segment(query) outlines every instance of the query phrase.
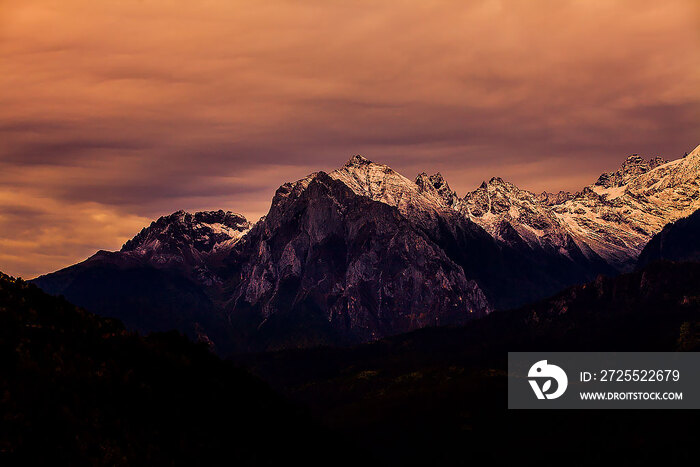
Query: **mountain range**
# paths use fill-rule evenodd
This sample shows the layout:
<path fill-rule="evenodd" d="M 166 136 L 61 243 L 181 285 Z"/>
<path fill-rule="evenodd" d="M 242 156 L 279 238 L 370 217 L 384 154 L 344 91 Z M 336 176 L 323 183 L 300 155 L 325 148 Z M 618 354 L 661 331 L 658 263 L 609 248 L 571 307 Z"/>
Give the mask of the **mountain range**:
<path fill-rule="evenodd" d="M 81 263 L 34 280 L 45 292 L 62 295 L 93 312 L 122 319 L 127 326 L 143 331 L 177 329 L 210 344 L 222 353 L 369 341 L 423 327 L 461 324 L 496 310 L 514 308 L 550 296 L 568 286 L 592 280 L 601 273 L 610 276 L 633 270 L 646 244 L 667 225 L 700 209 L 700 146 L 684 157 L 670 162 L 657 157 L 647 161 L 637 155 L 628 157 L 617 172 L 606 173 L 577 193 L 532 193 L 496 177 L 460 198 L 439 173 L 429 176 L 423 172 L 412 181 L 386 166 L 355 155 L 343 167 L 329 173 L 318 172 L 280 187 L 275 193 L 269 213 L 253 225 L 239 214 L 221 211 L 187 213 L 180 211 L 156 220 L 116 252 L 101 251 Z"/>

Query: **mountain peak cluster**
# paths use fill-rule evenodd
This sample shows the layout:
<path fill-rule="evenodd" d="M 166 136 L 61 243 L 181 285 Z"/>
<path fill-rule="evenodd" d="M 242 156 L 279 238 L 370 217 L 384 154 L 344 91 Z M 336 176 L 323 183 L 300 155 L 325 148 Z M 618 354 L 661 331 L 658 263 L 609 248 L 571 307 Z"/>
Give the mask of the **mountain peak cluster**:
<path fill-rule="evenodd" d="M 389 167 L 356 155 L 336 171 L 314 173 L 296 182 L 284 183 L 275 193 L 269 213 L 254 224 L 231 211 L 179 212 L 159 218 L 129 241 L 117 252 L 101 251 L 81 263 L 34 280 L 49 293 L 62 294 L 74 302 L 98 313 L 115 314 L 130 326 L 143 330 L 173 327 L 211 342 L 222 352 L 283 348 L 293 346 L 363 342 L 427 326 L 459 324 L 497 309 L 514 308 L 602 274 L 610 275 L 632 270 L 646 244 L 669 223 L 688 216 L 700 207 L 700 146 L 686 156 L 670 162 L 658 157 L 647 160 L 635 154 L 627 158 L 618 170 L 604 174 L 577 193 L 532 193 L 500 178 L 492 178 L 460 197 L 441 174 L 420 174 L 412 181 Z"/>

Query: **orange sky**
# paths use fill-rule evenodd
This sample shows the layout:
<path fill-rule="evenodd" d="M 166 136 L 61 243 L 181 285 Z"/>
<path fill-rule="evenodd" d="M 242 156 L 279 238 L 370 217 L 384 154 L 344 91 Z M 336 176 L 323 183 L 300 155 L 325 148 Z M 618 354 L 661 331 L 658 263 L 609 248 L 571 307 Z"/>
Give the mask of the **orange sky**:
<path fill-rule="evenodd" d="M 496 174 L 532 191 L 575 190 L 595 180 L 600 171 L 614 169 L 629 152 L 677 158 L 700 143 L 700 4 L 697 0 L 631 1 L 560 0 L 405 1 L 255 1 L 207 0 L 192 2 L 158 0 L 0 0 L 0 271 L 29 278 L 74 263 L 101 249 L 116 249 L 153 218 L 180 209 L 229 209 L 255 219 L 266 212 L 276 186 L 317 170 L 332 170 L 356 152 L 389 165 L 410 177 L 421 171 L 441 171 L 460 195 Z"/>

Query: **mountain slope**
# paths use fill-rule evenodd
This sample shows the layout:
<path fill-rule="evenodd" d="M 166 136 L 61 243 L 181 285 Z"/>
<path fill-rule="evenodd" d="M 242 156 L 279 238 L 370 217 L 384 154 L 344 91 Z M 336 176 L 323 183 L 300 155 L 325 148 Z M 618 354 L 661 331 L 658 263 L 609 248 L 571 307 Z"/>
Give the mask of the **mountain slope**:
<path fill-rule="evenodd" d="M 690 214 L 700 208 L 700 145 L 695 150 L 683 158 L 668 162 L 656 158 L 647 162 L 636 156 L 630 156 L 620 171 L 612 174 L 604 174 L 594 185 L 587 187 L 573 199 L 553 208 L 565 224 L 577 243 L 588 245 L 593 251 L 620 270 L 629 270 L 634 266 L 637 257 L 650 238 L 667 224 Z"/>
<path fill-rule="evenodd" d="M 448 257 L 426 234 L 416 227 L 395 208 L 356 194 L 344 183 L 320 172 L 298 182 L 284 185 L 276 192 L 269 214 L 255 226 L 228 258 L 230 268 L 225 274 L 231 281 L 225 285 L 233 294 L 227 306 L 234 328 L 243 328 L 251 318 L 259 339 L 267 346 L 361 342 L 426 326 L 461 323 L 489 312 L 491 308 L 476 283 L 466 278 L 463 270 Z"/>
<path fill-rule="evenodd" d="M 680 219 L 672 223 L 665 226 L 662 231 L 655 235 L 646 245 L 639 256 L 637 266 L 643 267 L 655 261 L 661 260 L 678 261 L 691 261 L 700 262 L 700 210 L 687 217 Z"/>
<path fill-rule="evenodd" d="M 467 194 L 456 206 L 458 210 L 470 219 L 482 226 L 497 240 L 520 250 L 531 250 L 541 256 L 564 257 L 569 259 L 573 264 L 588 270 L 588 275 L 606 271 L 606 262 L 588 248 L 586 244 L 580 245 L 575 242 L 564 223 L 559 219 L 549 204 L 551 197 L 543 198 L 525 190 L 520 189 L 514 185 L 499 178 L 492 178 L 489 182 L 485 182 L 475 191 Z"/>
<path fill-rule="evenodd" d="M 122 320 L 128 327 L 142 332 L 178 330 L 193 338 L 215 341 L 225 341 L 227 333 L 224 316 L 216 306 L 212 290 L 222 281 L 213 271 L 216 265 L 250 228 L 250 224 L 242 215 L 221 211 L 199 212 L 192 214 L 179 211 L 168 216 L 163 216 L 126 243 L 119 252 L 100 251 L 85 261 L 48 275 L 38 277 L 32 281 L 48 293 L 64 296 L 74 303 L 100 314 Z"/>

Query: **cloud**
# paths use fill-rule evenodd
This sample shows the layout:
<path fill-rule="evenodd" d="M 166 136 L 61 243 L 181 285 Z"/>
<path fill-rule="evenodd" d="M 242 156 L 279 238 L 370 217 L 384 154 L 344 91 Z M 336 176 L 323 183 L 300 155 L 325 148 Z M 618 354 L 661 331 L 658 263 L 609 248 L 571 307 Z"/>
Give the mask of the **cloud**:
<path fill-rule="evenodd" d="M 4 271 L 30 278 L 88 257 L 100 249 L 117 249 L 136 232 L 150 221 L 146 218 L 122 212 L 96 203 L 86 202 L 74 203 L 68 206 L 49 198 L 28 197 L 23 193 L 19 195 L 11 191 L 0 190 L 0 224 L 3 228 L 0 232 L 0 265 Z"/>
<path fill-rule="evenodd" d="M 700 6 L 693 0 L 550 1 L 546 0 L 418 1 L 201 1 L 149 0 L 91 1 L 5 0 L 0 6 L 0 187 L 14 196 L 5 200 L 5 208 L 49 206 L 56 215 L 25 214 L 51 231 L 55 244 L 75 245 L 51 261 L 27 254 L 49 247 L 16 226 L 17 215 L 0 218 L 4 241 L 0 269 L 24 275 L 73 263 L 97 248 L 114 248 L 150 219 L 179 209 L 225 208 L 256 218 L 265 213 L 276 186 L 316 170 L 332 170 L 356 152 L 390 165 L 410 177 L 421 171 L 441 171 L 461 194 L 496 174 L 531 190 L 577 189 L 614 167 L 630 152 L 674 158 L 700 143 Z M 110 228 L 88 220 L 97 211 L 115 217 Z M 91 242 L 77 234 L 78 226 L 93 230 Z"/>

